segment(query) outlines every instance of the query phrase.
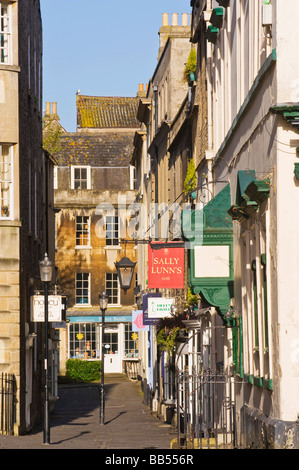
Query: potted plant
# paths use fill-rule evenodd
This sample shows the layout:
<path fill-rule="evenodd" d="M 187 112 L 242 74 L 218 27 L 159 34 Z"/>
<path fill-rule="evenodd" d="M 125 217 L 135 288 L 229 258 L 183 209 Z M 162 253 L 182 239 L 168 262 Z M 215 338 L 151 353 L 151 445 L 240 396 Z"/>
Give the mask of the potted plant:
<path fill-rule="evenodd" d="M 196 75 L 197 63 L 197 57 L 196 50 L 192 48 L 189 54 L 187 62 L 185 65 L 184 76 L 184 80 L 189 83 L 187 84 L 192 84 L 195 80 Z"/>

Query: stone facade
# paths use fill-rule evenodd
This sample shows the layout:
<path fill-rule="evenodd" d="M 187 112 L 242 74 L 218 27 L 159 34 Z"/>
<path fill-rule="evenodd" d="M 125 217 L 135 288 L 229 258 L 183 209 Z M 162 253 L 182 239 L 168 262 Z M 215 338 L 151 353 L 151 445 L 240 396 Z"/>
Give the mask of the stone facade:
<path fill-rule="evenodd" d="M 148 289 L 148 243 L 152 240 L 165 241 L 180 237 L 180 233 L 175 235 L 172 214 L 164 208 L 171 208 L 172 204 L 179 208 L 182 203 L 188 200 L 182 193 L 190 156 L 190 132 L 188 116 L 188 83 L 184 78 L 185 65 L 188 59 L 191 48 L 190 37 L 191 31 L 188 14 L 183 13 L 181 19 L 181 25 L 177 14 L 162 14 L 162 25 L 159 31 L 160 40 L 157 65 L 147 86 L 145 96 L 140 98 L 137 116 L 143 125 L 136 133 L 134 143 L 135 147 L 132 162 L 136 168 L 137 188 L 139 196 L 138 202 L 142 203 L 145 213 L 142 224 L 143 230 L 139 231 L 140 243 L 137 247 L 138 253 L 138 277 L 141 290 L 139 297 L 139 306 L 142 310 L 142 294 L 151 293 L 153 289 Z M 159 361 L 155 339 L 155 327 L 150 325 L 150 333 L 144 332 L 140 335 L 140 343 L 145 353 L 141 356 L 140 372 L 146 397 L 154 397 L 151 402 L 152 410 L 158 412 L 163 396 L 163 380 L 159 375 Z M 158 289 L 163 296 L 168 297 L 174 295 L 180 304 L 184 302 L 187 284 L 185 289 Z M 151 338 L 150 354 L 151 361 L 148 357 L 148 338 Z M 158 209 L 159 213 L 152 210 L 155 205 Z M 164 220 L 166 225 L 169 229 L 163 230 Z M 161 362 L 160 367 L 165 367 Z"/>
<path fill-rule="evenodd" d="M 42 330 L 40 324 L 32 324 L 30 316 L 30 296 L 40 287 L 39 276 L 39 263 L 46 249 L 46 229 L 49 221 L 46 215 L 51 204 L 50 190 L 45 178 L 46 168 L 51 168 L 52 162 L 42 151 L 42 30 L 39 1 L 34 0 L 1 3 L 2 12 L 6 17 L 12 34 L 7 36 L 4 41 L 8 48 L 1 52 L 0 69 L 0 143 L 1 147 L 0 166 L 1 193 L 0 200 L 0 364 L 0 372 L 13 374 L 16 379 L 16 418 L 14 428 L 15 434 L 24 432 L 40 421 L 42 406 L 41 383 L 42 354 Z M 48 254 L 53 256 L 53 251 Z"/>
<path fill-rule="evenodd" d="M 58 287 L 67 297 L 67 328 L 59 330 L 61 340 L 60 357 L 60 371 L 62 375 L 66 371 L 66 359 L 75 358 L 101 359 L 101 350 L 99 294 L 105 291 L 110 297 L 108 309 L 106 313 L 106 330 L 117 336 L 118 349 L 109 358 L 105 358 L 105 373 L 110 373 L 112 365 L 120 373 L 125 367 L 124 338 L 126 326 L 131 319 L 135 303 L 134 291 L 135 277 L 132 282 L 132 288 L 125 294 L 120 290 L 117 279 L 115 263 L 125 256 L 136 263 L 136 251 L 133 243 L 129 243 L 128 224 L 130 217 L 129 207 L 135 202 L 134 178 L 130 164 L 132 156 L 134 134 L 139 125 L 136 115 L 138 101 L 136 97 L 111 98 L 77 95 L 77 116 L 78 128 L 76 133 L 63 133 L 60 140 L 60 149 L 56 152 L 57 166 L 55 188 L 56 230 L 56 264 L 58 268 Z M 82 333 L 81 344 L 74 332 L 77 325 Z M 107 235 L 113 225 L 115 231 L 114 235 Z M 81 290 L 81 282 L 85 282 L 85 291 Z M 80 179 L 77 179 L 77 171 L 81 172 Z M 90 335 L 88 328 L 95 333 Z M 110 349 L 117 348 L 114 343 Z M 68 341 L 71 336 L 74 340 Z"/>

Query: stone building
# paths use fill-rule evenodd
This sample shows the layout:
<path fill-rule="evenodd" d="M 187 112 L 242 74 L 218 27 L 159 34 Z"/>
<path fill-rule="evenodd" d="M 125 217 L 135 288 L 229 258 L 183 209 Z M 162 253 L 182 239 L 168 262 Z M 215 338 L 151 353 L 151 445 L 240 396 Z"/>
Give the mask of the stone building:
<path fill-rule="evenodd" d="M 21 433 L 29 429 L 40 420 L 42 411 L 43 331 L 40 324 L 31 322 L 30 309 L 30 299 L 36 289 L 40 289 L 39 261 L 43 258 L 46 250 L 54 259 L 53 244 L 48 235 L 51 231 L 49 226 L 53 220 L 53 201 L 51 197 L 51 171 L 53 175 L 53 160 L 42 149 L 42 30 L 39 1 L 33 0 L 0 2 L 1 26 L 0 57 L 0 249 L 0 374 L 10 374 L 10 378 L 15 381 L 15 409 L 10 409 L 0 417 L 4 428 L 0 432 Z M 12 418 L 7 422 L 8 414 Z"/>
<path fill-rule="evenodd" d="M 138 254 L 138 279 L 141 290 L 139 298 L 139 308 L 143 309 L 143 295 L 157 293 L 166 299 L 174 297 L 181 306 L 185 298 L 187 287 L 187 276 L 185 272 L 185 285 L 177 289 L 151 288 L 148 282 L 148 251 L 153 241 L 164 242 L 181 239 L 180 213 L 182 204 L 188 200 L 183 191 L 190 155 L 188 109 L 189 90 L 188 81 L 184 79 L 185 66 L 191 50 L 189 16 L 184 12 L 179 23 L 178 14 L 171 14 L 171 23 L 168 14 L 163 14 L 159 36 L 160 40 L 157 64 L 146 90 L 146 95 L 140 98 L 137 116 L 142 125 L 136 133 L 134 143 L 134 152 L 132 163 L 135 167 L 138 196 L 138 201 L 142 206 L 138 236 L 140 242 L 137 246 Z M 140 373 L 144 386 L 144 391 L 147 397 L 152 396 L 151 403 L 153 411 L 160 411 L 162 403 L 175 397 L 167 393 L 163 383 L 173 380 L 167 374 L 167 355 L 157 356 L 156 332 L 155 325 L 149 325 L 149 332 L 140 333 L 140 343 L 144 353 L 141 358 Z M 161 377 L 159 370 L 163 371 Z"/>
<path fill-rule="evenodd" d="M 60 372 L 64 373 L 66 360 L 70 358 L 80 358 L 94 360 L 101 358 L 101 312 L 99 306 L 99 294 L 105 291 L 109 296 L 109 305 L 106 313 L 105 342 L 107 353 L 105 357 L 105 373 L 126 371 L 126 362 L 137 362 L 138 354 L 138 340 L 132 332 L 132 310 L 135 304 L 134 288 L 136 280 L 134 276 L 131 289 L 125 294 L 120 288 L 115 263 L 125 256 L 135 263 L 136 251 L 133 243 L 127 241 L 131 238 L 128 223 L 130 219 L 130 206 L 135 202 L 134 173 L 130 163 L 132 157 L 134 133 L 140 126 L 136 117 L 138 101 L 137 97 L 114 97 L 86 96 L 77 94 L 76 102 L 77 112 L 77 132 L 62 134 L 60 142 L 61 147 L 55 156 L 58 163 L 55 176 L 56 244 L 56 264 L 58 268 L 58 286 L 67 296 L 67 328 L 59 330 L 60 336 Z"/>

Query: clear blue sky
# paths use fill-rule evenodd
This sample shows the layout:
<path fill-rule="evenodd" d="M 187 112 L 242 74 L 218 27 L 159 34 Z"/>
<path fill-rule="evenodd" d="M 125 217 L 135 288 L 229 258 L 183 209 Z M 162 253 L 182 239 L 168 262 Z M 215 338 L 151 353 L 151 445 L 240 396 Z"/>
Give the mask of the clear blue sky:
<path fill-rule="evenodd" d="M 156 66 L 159 43 L 158 31 L 162 24 L 162 13 L 169 13 L 169 23 L 173 12 L 179 14 L 178 23 L 181 24 L 181 13 L 191 13 L 190 0 L 87 0 L 40 0 L 43 26 L 43 110 L 46 102 L 57 102 L 61 123 L 68 132 L 74 132 L 76 128 L 76 114 L 75 101 L 77 89 L 82 95 L 101 96 L 136 96 L 139 83 L 146 84 L 152 76 Z"/>

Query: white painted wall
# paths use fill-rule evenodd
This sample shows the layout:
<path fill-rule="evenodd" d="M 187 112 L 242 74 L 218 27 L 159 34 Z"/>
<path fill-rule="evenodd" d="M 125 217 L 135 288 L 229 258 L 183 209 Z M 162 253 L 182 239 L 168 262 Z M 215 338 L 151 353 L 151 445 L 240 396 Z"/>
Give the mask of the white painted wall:
<path fill-rule="evenodd" d="M 298 400 L 299 388 L 299 327 L 298 304 L 299 266 L 298 236 L 299 222 L 299 184 L 294 177 L 294 164 L 298 159 L 296 152 L 299 140 L 299 134 L 279 116 L 273 115 L 269 109 L 276 103 L 299 102 L 299 64 L 293 53 L 298 47 L 298 32 L 299 2 L 295 0 L 272 0 L 273 15 L 272 38 L 268 34 L 270 30 L 262 27 L 262 0 L 253 0 L 246 2 L 239 0 L 231 0 L 218 41 L 213 48 L 213 58 L 214 70 L 212 82 L 213 92 L 213 151 L 217 154 L 245 100 L 250 98 L 250 104 L 239 120 L 236 131 L 221 153 L 214 168 L 214 179 L 218 181 L 228 178 L 231 184 L 232 204 L 235 203 L 237 176 L 239 170 L 253 169 L 260 178 L 271 177 L 271 192 L 268 211 L 267 246 L 269 257 L 269 286 L 271 327 L 270 331 L 273 392 L 255 387 L 248 396 L 248 406 L 258 407 L 267 414 L 278 419 L 295 421 L 299 412 Z M 241 299 L 247 287 L 244 277 L 246 270 L 241 264 L 240 245 L 240 228 L 235 221 L 235 269 L 237 284 L 235 304 L 237 309 L 245 309 Z M 258 85 L 257 93 L 251 96 L 249 92 L 265 60 L 275 47 L 277 54 L 276 64 Z M 250 345 L 248 328 L 244 325 L 244 342 L 245 354 Z M 250 361 L 246 360 L 244 365 L 250 372 Z"/>

